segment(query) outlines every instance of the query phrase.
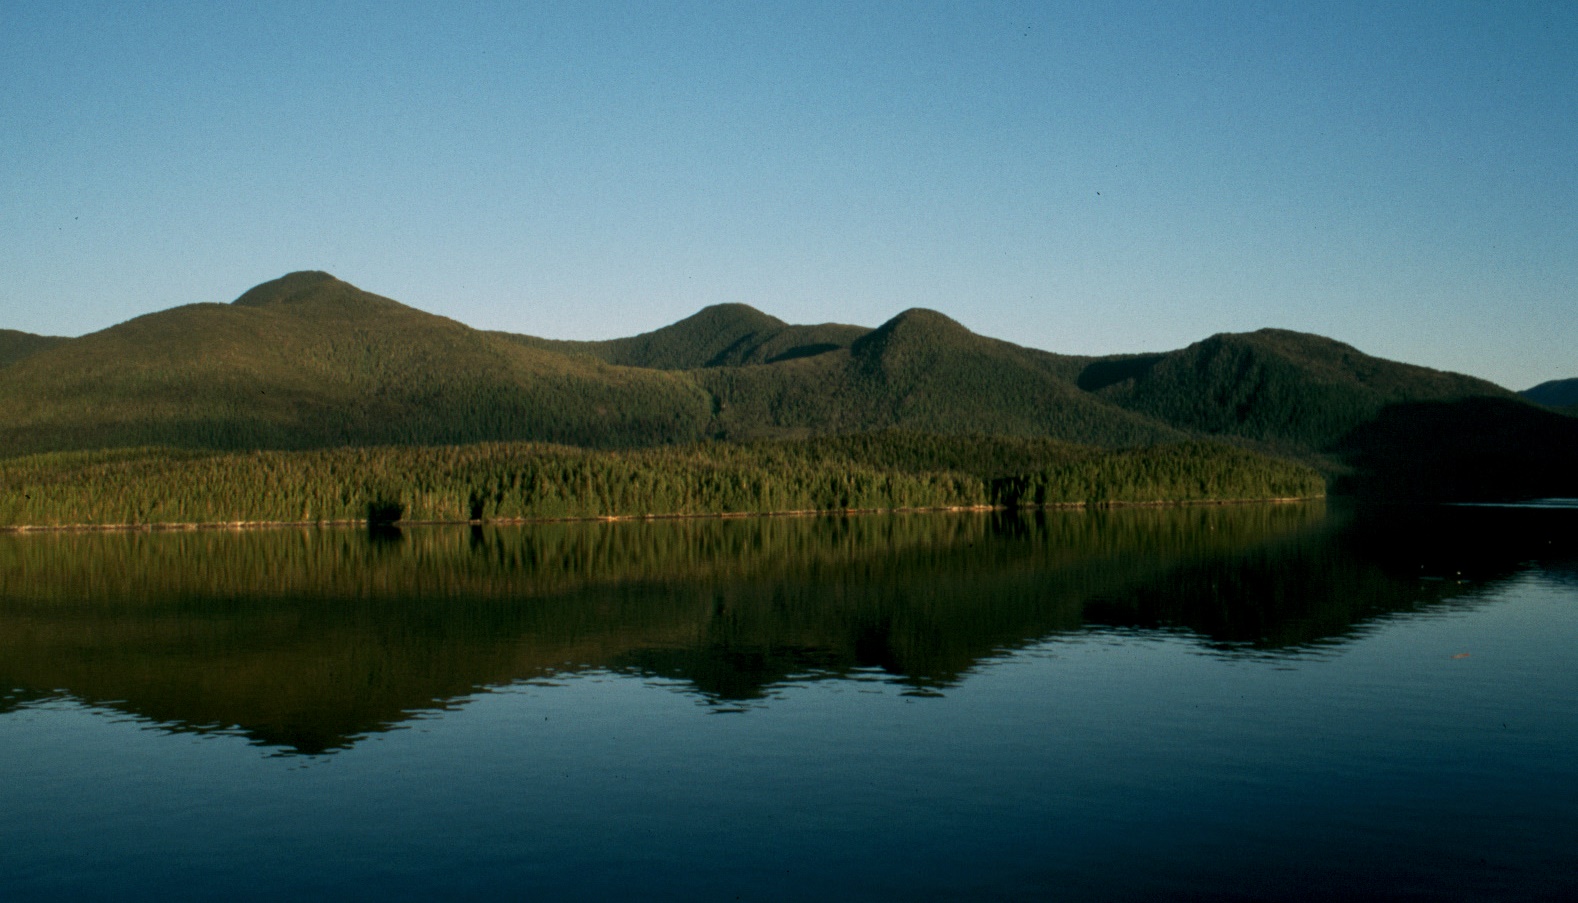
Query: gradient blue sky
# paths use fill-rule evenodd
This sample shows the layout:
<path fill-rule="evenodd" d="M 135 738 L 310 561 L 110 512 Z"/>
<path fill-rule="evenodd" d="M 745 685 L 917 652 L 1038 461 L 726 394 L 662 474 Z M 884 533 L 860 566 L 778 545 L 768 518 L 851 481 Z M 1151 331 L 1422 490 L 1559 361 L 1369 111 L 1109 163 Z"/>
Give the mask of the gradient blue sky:
<path fill-rule="evenodd" d="M 648 331 L 718 302 L 744 302 L 792 322 L 880 323 L 912 305 L 940 309 L 977 332 L 1056 352 L 1089 354 L 1176 349 L 1217 332 L 1274 326 L 1331 335 L 1376 355 L 1479 375 L 1516 389 L 1578 372 L 1578 2 L 1144 3 L 166 3 L 0 0 L 0 327 L 74 336 L 180 303 L 231 300 L 252 285 L 297 269 L 325 269 L 364 288 L 473 325 L 557 338 L 602 338 Z"/>

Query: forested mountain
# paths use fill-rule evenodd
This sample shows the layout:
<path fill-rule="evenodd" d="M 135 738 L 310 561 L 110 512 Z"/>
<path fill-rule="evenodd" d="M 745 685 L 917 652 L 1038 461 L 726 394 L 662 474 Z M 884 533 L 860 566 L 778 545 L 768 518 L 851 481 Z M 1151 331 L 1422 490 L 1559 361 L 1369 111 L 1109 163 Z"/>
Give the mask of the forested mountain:
<path fill-rule="evenodd" d="M 537 440 L 595 447 L 640 446 L 702 439 L 787 437 L 900 427 L 935 432 L 1039 436 L 1109 447 L 1187 438 L 1187 434 L 1095 398 L 1072 383 L 1079 361 L 977 336 L 940 314 L 912 309 L 875 330 L 833 324 L 796 328 L 743 305 L 721 305 L 649 334 L 604 342 L 562 342 L 479 331 L 357 289 L 324 273 L 296 273 L 256 287 L 229 305 L 197 304 L 151 314 L 28 356 L 0 377 L 0 436 L 8 453 L 149 445 L 223 449 L 320 447 L 353 444 L 435 444 L 495 440 Z"/>
<path fill-rule="evenodd" d="M 155 313 L 37 352 L 0 372 L 0 443 L 9 454 L 66 449 L 160 445 L 196 448 L 300 448 L 360 444 L 473 442 L 494 439 L 535 439 L 594 446 L 672 442 L 698 438 L 711 413 L 706 394 L 681 374 L 613 367 L 599 361 L 527 348 L 355 288 L 323 273 L 297 273 L 253 289 L 231 304 L 195 304 Z"/>
<path fill-rule="evenodd" d="M 1371 357 L 1348 345 L 1319 336 L 1274 329 L 1245 334 L 1220 334 L 1175 352 L 1107 359 L 1091 363 L 1078 376 L 1081 387 L 1124 407 L 1183 428 L 1211 434 L 1240 436 L 1292 448 L 1325 448 L 1357 426 L 1374 418 L 1389 404 L 1411 401 L 1450 401 L 1473 397 L 1512 398 L 1513 393 L 1484 380 Z"/>
<path fill-rule="evenodd" d="M 793 326 L 744 304 L 721 304 L 708 307 L 694 315 L 670 326 L 632 337 L 593 342 L 558 341 L 503 334 L 510 338 L 535 347 L 586 354 L 617 365 L 672 370 L 681 370 L 779 362 L 849 347 L 854 341 L 872 330 L 865 327 L 837 324 Z"/>
<path fill-rule="evenodd" d="M 1431 459 L 1418 473 L 1461 470 L 1458 436 L 1475 436 L 1474 468 L 1526 470 L 1519 485 L 1578 453 L 1578 441 L 1552 422 L 1569 421 L 1482 380 L 1374 358 L 1331 339 L 1278 330 L 1218 335 L 1174 352 L 1093 358 L 1059 355 L 977 335 L 941 313 L 913 308 L 874 328 L 835 324 L 795 326 L 741 304 L 717 305 L 653 333 L 599 342 L 572 342 L 480 331 L 357 289 L 323 272 L 295 273 L 251 289 L 231 304 L 195 304 L 152 314 L 73 340 L 0 332 L 0 456 L 62 450 L 154 446 L 217 450 L 326 448 L 351 445 L 430 445 L 527 440 L 600 448 L 638 447 L 715 439 L 783 439 L 895 429 L 923 433 L 1036 437 L 1110 449 L 1211 437 L 1323 464 L 1333 474 L 1356 462 L 1368 473 L 1405 472 L 1409 461 Z M 1387 425 L 1413 422 L 1420 403 L 1437 404 L 1418 434 Z"/>
<path fill-rule="evenodd" d="M 933 311 L 912 308 L 840 349 L 767 367 L 714 368 L 696 371 L 696 378 L 719 400 L 718 429 L 729 437 L 853 432 L 877 428 L 1008 435 L 1031 435 L 1105 446 L 1125 446 L 1186 438 L 1187 434 L 1165 423 L 1137 415 L 1081 390 L 1073 380 L 1081 361 L 975 335 L 950 318 Z"/>
<path fill-rule="evenodd" d="M 1519 393 L 1523 397 L 1540 404 L 1552 407 L 1578 409 L 1578 378 L 1548 381 Z"/>

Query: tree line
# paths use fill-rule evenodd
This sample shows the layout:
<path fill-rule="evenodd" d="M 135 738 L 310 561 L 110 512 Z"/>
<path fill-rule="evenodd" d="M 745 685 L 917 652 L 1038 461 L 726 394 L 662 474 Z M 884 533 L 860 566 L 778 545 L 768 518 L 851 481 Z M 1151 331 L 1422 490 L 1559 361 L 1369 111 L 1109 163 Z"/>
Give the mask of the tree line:
<path fill-rule="evenodd" d="M 54 453 L 0 460 L 0 524 L 39 526 L 110 524 L 142 525 L 239 522 L 448 521 L 708 515 L 808 511 L 1193 501 L 1323 496 L 1323 479 L 1309 467 L 1219 444 L 1196 442 L 1111 452 L 1046 439 L 950 436 L 889 432 L 813 439 L 699 443 L 613 451 L 524 442 L 431 446 L 378 446 L 299 451 L 214 452 L 161 448 Z"/>

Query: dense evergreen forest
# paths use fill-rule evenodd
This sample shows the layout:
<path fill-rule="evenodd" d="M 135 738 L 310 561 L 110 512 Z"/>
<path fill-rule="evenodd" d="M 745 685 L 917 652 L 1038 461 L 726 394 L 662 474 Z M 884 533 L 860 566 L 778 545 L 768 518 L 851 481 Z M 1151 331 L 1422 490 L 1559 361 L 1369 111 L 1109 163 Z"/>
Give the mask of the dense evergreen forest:
<path fill-rule="evenodd" d="M 61 339 L 0 330 L 0 457 L 11 468 L 121 468 L 155 480 L 154 447 L 184 468 L 235 453 L 300 451 L 339 461 L 355 447 L 370 461 L 394 461 L 402 454 L 475 459 L 474 447 L 560 447 L 621 453 L 602 457 L 562 448 L 550 454 L 656 474 L 708 455 L 715 470 L 749 469 L 764 452 L 818 460 L 836 446 L 855 456 L 827 468 L 862 467 L 895 483 L 881 490 L 842 487 L 863 472 L 791 482 L 757 479 L 753 495 L 664 485 L 621 501 L 613 488 L 554 504 L 544 495 L 508 503 L 521 511 L 622 512 L 639 496 L 663 511 L 849 507 L 999 502 L 1003 499 L 1148 498 L 1160 490 L 1143 479 L 1121 492 L 1105 477 L 1036 476 L 1048 449 L 1081 447 L 1084 461 L 1141 472 L 1142 449 L 1214 442 L 1315 466 L 1339 492 L 1487 498 L 1564 492 L 1578 449 L 1570 418 L 1482 380 L 1379 359 L 1331 339 L 1279 330 L 1217 335 L 1178 351 L 1077 358 L 976 335 L 942 313 L 912 308 L 874 329 L 844 324 L 792 325 L 741 304 L 717 305 L 670 326 L 630 338 L 576 343 L 481 331 L 357 289 L 325 273 L 302 272 L 260 285 L 228 304 L 195 304 L 150 314 L 80 338 Z M 1000 466 L 990 474 L 954 460 L 927 466 L 854 454 L 870 433 L 886 455 L 895 434 L 994 438 Z M 911 485 L 945 472 L 981 481 L 980 491 Z M 432 516 L 452 519 L 473 509 L 447 484 Z M 366 502 L 299 498 L 313 519 Z M 144 519 L 176 494 L 146 497 L 120 514 Z M 1386 426 L 1410 422 L 1417 405 L 1433 405 L 1428 431 Z M 303 518 L 272 509 L 259 517 Z"/>
<path fill-rule="evenodd" d="M 158 448 L 49 454 L 0 460 L 0 525 L 145 525 L 242 522 L 445 521 L 662 516 L 844 510 L 1129 503 L 1317 497 L 1325 493 L 1321 475 L 1305 466 L 1218 444 L 1199 442 L 1111 452 L 1046 440 L 979 438 L 887 433 L 797 441 L 713 442 L 622 451 L 596 451 L 531 443 L 497 443 L 437 447 L 383 446 L 311 451 L 223 453 Z"/>

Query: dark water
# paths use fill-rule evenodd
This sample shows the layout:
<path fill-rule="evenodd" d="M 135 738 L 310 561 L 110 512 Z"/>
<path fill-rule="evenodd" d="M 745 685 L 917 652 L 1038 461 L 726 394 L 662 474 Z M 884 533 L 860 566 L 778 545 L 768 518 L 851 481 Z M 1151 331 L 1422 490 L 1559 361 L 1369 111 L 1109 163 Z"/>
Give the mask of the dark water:
<path fill-rule="evenodd" d="M 1004 515 L 920 515 L 358 531 L 0 536 L 0 899 L 166 898 L 919 899 L 1553 899 L 1578 895 L 1578 510 L 1558 504 L 1539 509 L 1448 508 L 1358 513 L 1311 505 Z"/>

